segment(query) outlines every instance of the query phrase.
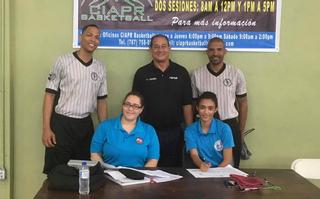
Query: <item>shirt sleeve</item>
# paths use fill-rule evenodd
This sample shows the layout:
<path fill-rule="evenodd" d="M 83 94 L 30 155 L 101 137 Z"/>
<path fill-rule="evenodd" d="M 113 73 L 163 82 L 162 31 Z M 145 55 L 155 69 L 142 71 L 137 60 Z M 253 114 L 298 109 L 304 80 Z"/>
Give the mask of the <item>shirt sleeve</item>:
<path fill-rule="evenodd" d="M 156 133 L 153 127 L 152 126 L 148 126 L 148 132 L 150 135 L 150 143 L 148 147 L 148 159 L 156 159 L 158 160 L 160 156 L 160 147 L 158 138 Z"/>
<path fill-rule="evenodd" d="M 236 90 L 236 94 L 237 96 L 246 94 L 247 93 L 246 82 L 244 75 L 241 70 L 237 69 L 238 74 L 237 83 Z"/>
<path fill-rule="evenodd" d="M 57 91 L 58 93 L 60 84 L 62 77 L 63 65 L 61 61 L 61 57 L 60 59 L 59 57 L 51 69 L 49 73 L 47 82 L 46 86 L 46 90 L 50 90 Z"/>
<path fill-rule="evenodd" d="M 193 149 L 197 149 L 196 139 L 195 139 L 193 135 L 194 135 L 195 131 L 194 125 L 191 125 L 187 127 L 185 131 L 184 138 L 186 146 L 186 150 L 187 152 Z"/>
<path fill-rule="evenodd" d="M 199 94 L 196 84 L 195 72 L 192 72 L 191 75 L 191 80 L 192 94 L 193 99 L 197 99 L 199 95 Z"/>
<path fill-rule="evenodd" d="M 132 91 L 138 91 L 138 92 L 142 93 L 143 87 L 143 83 L 140 70 L 137 70 L 134 76 L 132 87 Z"/>
<path fill-rule="evenodd" d="M 92 153 L 98 153 L 103 154 L 103 145 L 106 141 L 107 140 L 106 131 L 106 123 L 104 122 L 102 122 L 97 128 L 94 134 L 91 142 L 90 151 Z"/>
<path fill-rule="evenodd" d="M 192 104 L 192 93 L 191 82 L 189 74 L 187 70 L 185 70 L 185 83 L 183 95 L 183 105 L 187 105 Z"/>
<path fill-rule="evenodd" d="M 222 140 L 223 148 L 225 149 L 234 147 L 234 142 L 232 132 L 230 126 L 226 124 L 224 124 L 222 128 L 222 134 L 223 132 Z"/>
<path fill-rule="evenodd" d="M 102 65 L 102 72 L 103 70 L 102 78 L 98 93 L 98 99 L 105 98 L 107 95 L 107 79 L 106 70 L 104 65 Z"/>

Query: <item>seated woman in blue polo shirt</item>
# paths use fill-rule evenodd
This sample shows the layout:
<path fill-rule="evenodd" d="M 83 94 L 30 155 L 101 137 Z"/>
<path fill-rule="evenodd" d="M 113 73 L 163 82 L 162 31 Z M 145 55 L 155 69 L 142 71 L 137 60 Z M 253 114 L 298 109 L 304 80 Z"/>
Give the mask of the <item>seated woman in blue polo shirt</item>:
<path fill-rule="evenodd" d="M 214 115 L 217 111 L 218 106 L 217 99 L 216 95 L 211 92 L 205 92 L 198 98 L 196 108 L 197 108 L 200 119 L 187 127 L 185 131 L 185 135 L 184 137 L 186 145 L 186 150 L 188 151 L 193 162 L 201 171 L 207 171 L 211 166 L 216 167 L 222 167 L 226 166 L 232 162 L 232 148 L 234 145 L 232 134 L 230 127 L 226 124 L 219 120 L 214 118 Z"/>
<path fill-rule="evenodd" d="M 143 97 L 137 92 L 129 92 L 123 101 L 122 108 L 122 113 L 116 118 L 107 120 L 101 123 L 97 128 L 92 139 L 90 151 L 91 151 L 91 160 L 101 161 L 116 166 L 141 167 L 156 167 L 159 159 L 159 143 L 157 135 L 154 129 L 151 125 L 145 123 L 140 120 L 139 116 L 143 110 Z"/>

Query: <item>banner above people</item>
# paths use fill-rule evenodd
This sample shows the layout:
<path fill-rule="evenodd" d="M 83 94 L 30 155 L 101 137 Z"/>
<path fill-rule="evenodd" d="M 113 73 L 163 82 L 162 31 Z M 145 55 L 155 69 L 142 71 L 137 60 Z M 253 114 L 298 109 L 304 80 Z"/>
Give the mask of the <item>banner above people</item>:
<path fill-rule="evenodd" d="M 226 48 L 230 51 L 246 51 L 279 52 L 280 21 L 281 11 L 281 0 L 74 0 L 74 12 L 73 47 L 79 47 L 79 37 L 83 26 L 94 23 L 101 28 L 101 39 L 100 48 L 125 49 L 147 49 L 151 38 L 154 34 L 163 34 L 169 37 L 172 49 L 181 50 L 205 50 L 209 39 L 215 37 L 221 37 L 225 42 Z"/>

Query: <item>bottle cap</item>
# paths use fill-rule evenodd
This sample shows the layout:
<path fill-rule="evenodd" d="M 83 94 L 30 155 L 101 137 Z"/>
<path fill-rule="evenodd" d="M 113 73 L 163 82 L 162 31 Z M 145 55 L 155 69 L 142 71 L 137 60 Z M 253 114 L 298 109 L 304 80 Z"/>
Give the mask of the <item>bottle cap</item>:
<path fill-rule="evenodd" d="M 86 160 L 85 162 L 84 160 L 82 163 L 82 166 L 86 166 L 87 164 Z"/>

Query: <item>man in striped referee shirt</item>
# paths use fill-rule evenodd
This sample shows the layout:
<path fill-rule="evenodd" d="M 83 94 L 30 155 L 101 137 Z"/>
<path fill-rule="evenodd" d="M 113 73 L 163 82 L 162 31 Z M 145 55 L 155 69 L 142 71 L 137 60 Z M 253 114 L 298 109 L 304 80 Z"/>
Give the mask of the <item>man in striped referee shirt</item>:
<path fill-rule="evenodd" d="M 93 54 L 100 42 L 100 30 L 98 26 L 91 24 L 84 27 L 80 38 L 80 49 L 76 52 L 63 55 L 59 57 L 50 72 L 46 86 L 46 90 L 44 98 L 43 111 L 43 127 L 42 142 L 46 148 L 45 155 L 45 163 L 43 173 L 48 174 L 56 165 L 65 164 L 71 159 L 90 159 L 90 154 L 89 149 L 94 129 L 90 113 L 97 111 L 99 120 L 101 121 L 107 119 L 107 101 L 106 103 L 107 91 L 106 75 L 105 66 L 100 62 L 93 58 Z M 56 106 L 54 100 L 57 99 Z"/>
<path fill-rule="evenodd" d="M 239 167 L 241 150 L 243 139 L 242 132 L 243 134 L 245 128 L 247 117 L 248 108 L 246 82 L 243 74 L 239 69 L 224 63 L 224 57 L 226 53 L 224 42 L 222 39 L 216 37 L 209 40 L 207 50 L 206 52 L 210 62 L 205 66 L 196 69 L 191 75 L 191 79 L 193 95 L 195 99 L 200 96 L 203 92 L 208 91 L 215 93 L 217 95 L 219 107 L 218 108 L 219 115 L 221 120 L 230 125 L 231 129 L 232 129 L 235 146 L 233 149 L 233 156 L 234 166 L 238 168 Z M 237 105 L 237 108 L 234 106 Z"/>

